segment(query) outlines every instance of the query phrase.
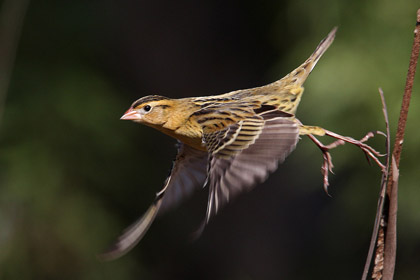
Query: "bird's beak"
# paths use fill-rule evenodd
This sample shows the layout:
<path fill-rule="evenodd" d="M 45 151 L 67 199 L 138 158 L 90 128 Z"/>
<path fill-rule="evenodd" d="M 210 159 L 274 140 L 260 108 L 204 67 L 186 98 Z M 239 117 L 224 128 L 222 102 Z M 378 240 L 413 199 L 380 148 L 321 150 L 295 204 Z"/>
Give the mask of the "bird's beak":
<path fill-rule="evenodd" d="M 125 114 L 119 119 L 124 120 L 139 120 L 141 119 L 141 115 L 135 110 L 134 110 L 131 108 L 129 109 L 125 112 Z"/>

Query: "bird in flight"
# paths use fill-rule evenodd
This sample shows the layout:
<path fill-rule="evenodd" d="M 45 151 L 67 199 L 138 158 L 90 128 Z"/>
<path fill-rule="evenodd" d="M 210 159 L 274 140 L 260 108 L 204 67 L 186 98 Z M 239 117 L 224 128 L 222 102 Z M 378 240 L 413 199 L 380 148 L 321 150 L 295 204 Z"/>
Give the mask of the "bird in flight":
<path fill-rule="evenodd" d="M 275 171 L 278 165 L 294 150 L 301 134 L 309 136 L 322 151 L 324 159 L 322 170 L 324 177 L 324 190 L 328 188 L 328 174 L 332 167 L 331 157 L 328 150 L 346 142 L 358 145 L 367 156 L 371 158 L 382 168 L 384 167 L 376 157 L 381 155 L 365 143 L 375 133 L 370 133 L 360 140 L 339 135 L 320 127 L 304 125 L 294 116 L 303 92 L 303 84 L 318 61 L 334 40 L 336 32 L 335 27 L 320 43 L 310 57 L 301 65 L 283 78 L 267 85 L 249 89 L 239 90 L 219 95 L 174 99 L 156 95 L 146 96 L 136 100 L 120 119 L 131 120 L 154 128 L 178 140 L 178 152 L 170 174 L 166 180 L 163 189 L 157 193 L 154 201 L 143 216 L 127 229 L 107 251 L 98 256 L 105 260 L 112 260 L 124 255 L 140 241 L 158 214 L 170 209 L 189 196 L 196 190 L 207 187 L 209 192 L 206 216 L 199 232 L 221 208 L 241 192 L 248 191 L 258 184 L 266 180 L 269 174 Z M 315 136 L 330 136 L 338 140 L 329 145 L 323 145 Z"/>

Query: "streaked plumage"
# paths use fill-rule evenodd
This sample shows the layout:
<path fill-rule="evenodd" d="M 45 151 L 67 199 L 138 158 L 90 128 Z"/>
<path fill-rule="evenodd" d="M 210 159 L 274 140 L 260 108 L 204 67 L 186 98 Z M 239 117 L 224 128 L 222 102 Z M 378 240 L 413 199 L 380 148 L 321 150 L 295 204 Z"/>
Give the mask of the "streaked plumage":
<path fill-rule="evenodd" d="M 170 175 L 166 181 L 163 189 L 157 194 L 154 202 L 147 212 L 122 235 L 114 246 L 100 256 L 105 259 L 114 259 L 124 254 L 139 242 L 153 221 L 157 213 L 161 213 L 182 201 L 195 190 L 207 186 L 209 190 L 208 206 L 204 224 L 208 222 L 222 207 L 238 194 L 249 190 L 257 184 L 263 182 L 294 149 L 298 141 L 300 135 L 325 135 L 325 130 L 321 128 L 304 126 L 294 117 L 303 92 L 302 85 L 320 58 L 334 40 L 336 28 L 334 28 L 304 63 L 282 79 L 262 87 L 235 91 L 216 96 L 174 99 L 155 95 L 143 97 L 136 101 L 121 119 L 132 120 L 152 127 L 177 139 L 180 143 L 177 157 Z"/>

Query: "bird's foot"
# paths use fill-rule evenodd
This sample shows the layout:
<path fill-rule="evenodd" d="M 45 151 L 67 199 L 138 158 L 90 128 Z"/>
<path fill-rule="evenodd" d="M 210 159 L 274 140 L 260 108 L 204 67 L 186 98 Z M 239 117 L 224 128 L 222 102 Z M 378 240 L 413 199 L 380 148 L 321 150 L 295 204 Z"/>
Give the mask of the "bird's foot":
<path fill-rule="evenodd" d="M 371 159 L 384 171 L 385 167 L 378 158 L 385 155 L 380 153 L 365 143 L 369 139 L 373 137 L 377 134 L 386 135 L 382 132 L 378 131 L 373 131 L 366 134 L 362 139 L 358 140 L 351 137 L 343 136 L 327 130 L 324 130 L 325 134 L 338 140 L 326 145 L 322 144 L 314 135 L 309 134 L 308 136 L 320 149 L 323 155 L 323 163 L 321 169 L 323 176 L 324 190 L 329 196 L 328 191 L 329 182 L 328 178 L 329 172 L 333 173 L 332 169 L 333 167 L 332 158 L 329 152 L 330 150 L 346 143 L 346 142 L 355 145 L 361 149 L 364 153 L 368 161 Z"/>

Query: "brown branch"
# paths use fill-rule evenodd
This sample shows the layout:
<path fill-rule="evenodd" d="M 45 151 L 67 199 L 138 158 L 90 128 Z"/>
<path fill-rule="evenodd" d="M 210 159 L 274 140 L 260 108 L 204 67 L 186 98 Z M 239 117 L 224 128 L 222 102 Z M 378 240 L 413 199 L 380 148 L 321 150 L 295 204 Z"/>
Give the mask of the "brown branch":
<path fill-rule="evenodd" d="M 398 190 L 399 166 L 407 119 L 412 90 L 420 48 L 420 8 L 417 12 L 417 17 L 416 26 L 414 32 L 414 38 L 403 98 L 398 125 L 395 143 L 392 155 L 392 165 L 389 169 L 389 125 L 383 93 L 381 89 L 380 90 L 387 129 L 387 162 L 386 167 L 388 176 L 383 176 L 374 228 L 372 235 L 371 242 L 362 278 L 364 280 L 367 278 L 368 273 L 373 254 L 375 240 L 377 239 L 377 250 L 375 258 L 375 266 L 373 270 L 372 278 L 377 279 L 392 280 L 394 275 L 396 259 L 396 252 L 397 244 L 396 239 L 397 235 L 396 224 L 397 226 Z M 384 204 L 386 200 L 389 204 L 387 210 L 384 210 Z M 386 229 L 385 240 L 383 234 Z"/>
<path fill-rule="evenodd" d="M 409 107 L 416 69 L 420 46 L 420 8 L 417 12 L 417 20 L 416 27 L 414 31 L 414 39 L 410 61 L 407 76 L 406 83 L 400 115 L 396 137 L 395 143 L 394 144 L 393 155 L 395 159 L 397 167 L 399 166 L 402 147 L 406 125 Z M 388 195 L 391 193 L 391 187 L 389 183 L 387 191 Z M 390 175 L 392 176 L 392 172 Z"/>
<path fill-rule="evenodd" d="M 392 156 L 392 168 L 391 166 L 392 178 L 393 178 L 391 183 L 392 187 L 392 192 L 389 198 L 389 210 L 387 214 L 388 222 L 385 226 L 386 230 L 386 235 L 385 242 L 383 278 L 385 280 L 392 280 L 394 275 L 396 261 L 397 239 L 397 219 L 398 197 L 398 188 L 399 170 L 396 164 L 395 158 Z"/>
<path fill-rule="evenodd" d="M 372 273 L 372 279 L 377 280 L 383 279 L 382 278 L 383 274 L 382 276 L 384 261 L 384 257 L 385 237 L 384 229 L 382 226 L 379 230 L 378 236 L 376 253 L 375 258 L 374 265 Z M 380 220 L 383 221 L 383 219 Z"/>
<path fill-rule="evenodd" d="M 382 275 L 383 266 L 384 250 L 384 224 L 383 215 L 385 199 L 387 180 L 389 169 L 390 157 L 391 153 L 390 134 L 389 120 L 387 107 L 383 91 L 379 88 L 383 111 L 386 129 L 386 157 L 385 170 L 383 170 L 382 175 L 380 192 L 374 226 L 372 233 L 368 255 L 365 264 L 364 271 L 362 276 L 362 280 L 366 280 L 368 275 L 371 264 L 373 253 L 376 246 L 375 263 L 372 275 L 372 279 L 381 279 Z"/>
<path fill-rule="evenodd" d="M 407 76 L 406 83 L 400 115 L 396 137 L 394 145 L 392 160 L 393 162 L 389 176 L 387 188 L 387 196 L 389 199 L 389 209 L 387 217 L 387 227 L 385 241 L 385 252 L 383 278 L 385 280 L 392 280 L 394 275 L 397 243 L 396 242 L 396 216 L 398 204 L 397 198 L 399 166 L 407 119 L 412 90 L 420 48 L 420 8 L 417 12 L 417 16 L 416 27 L 414 31 L 414 39 Z"/>

